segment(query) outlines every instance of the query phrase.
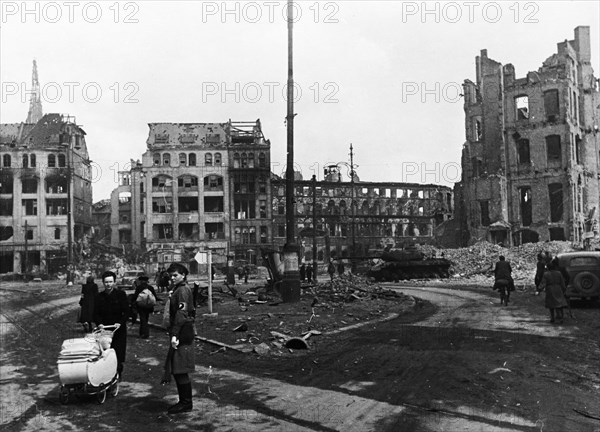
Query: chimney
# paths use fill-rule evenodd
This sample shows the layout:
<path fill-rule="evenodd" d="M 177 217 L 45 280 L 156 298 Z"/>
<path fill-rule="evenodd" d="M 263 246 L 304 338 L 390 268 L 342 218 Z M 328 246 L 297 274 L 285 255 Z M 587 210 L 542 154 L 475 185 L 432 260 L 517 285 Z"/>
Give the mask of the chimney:
<path fill-rule="evenodd" d="M 574 45 L 579 57 L 579 61 L 583 63 L 589 63 L 591 60 L 590 32 L 590 26 L 577 26 L 574 31 L 575 35 Z"/>

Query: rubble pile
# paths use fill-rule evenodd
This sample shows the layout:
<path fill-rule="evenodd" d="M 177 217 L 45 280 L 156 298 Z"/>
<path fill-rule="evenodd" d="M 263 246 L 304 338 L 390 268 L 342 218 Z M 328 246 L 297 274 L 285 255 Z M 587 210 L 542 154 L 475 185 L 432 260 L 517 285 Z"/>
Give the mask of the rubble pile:
<path fill-rule="evenodd" d="M 349 274 L 345 274 L 330 281 L 318 283 L 314 292 L 322 301 L 337 302 L 349 302 L 370 299 L 370 300 L 381 299 L 403 300 L 408 296 L 390 289 L 384 288 L 378 284 L 370 281 L 364 276 Z"/>
<path fill-rule="evenodd" d="M 537 254 L 547 251 L 553 256 L 559 253 L 575 250 L 570 242 L 560 241 L 529 243 L 519 246 L 507 248 L 483 241 L 468 247 L 455 249 L 439 249 L 432 246 L 420 246 L 420 250 L 427 256 L 443 256 L 452 262 L 450 272 L 456 276 L 469 278 L 476 275 L 491 276 L 495 264 L 501 254 L 511 263 L 514 280 L 521 280 L 533 279 L 536 270 Z"/>

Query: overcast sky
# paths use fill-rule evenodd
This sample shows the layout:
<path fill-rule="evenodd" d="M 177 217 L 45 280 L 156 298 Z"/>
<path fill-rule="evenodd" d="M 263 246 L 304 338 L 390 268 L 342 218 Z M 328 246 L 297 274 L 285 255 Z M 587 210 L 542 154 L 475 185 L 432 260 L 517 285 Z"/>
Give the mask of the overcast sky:
<path fill-rule="evenodd" d="M 116 185 L 114 172 L 145 152 L 149 122 L 216 122 L 261 120 L 265 136 L 272 141 L 272 172 L 283 173 L 286 155 L 286 103 L 283 91 L 287 78 L 287 28 L 284 1 L 234 2 L 171 1 L 103 2 L 40 2 L 2 1 L 1 6 L 0 43 L 1 123 L 26 121 L 33 58 L 37 60 L 44 113 L 71 114 L 86 131 L 90 158 L 95 162 L 94 202 L 108 197 Z M 400 181 L 451 185 L 460 179 L 460 153 L 465 140 L 463 102 L 459 95 L 464 79 L 475 80 L 475 57 L 486 48 L 491 59 L 515 66 L 517 78 L 539 68 L 542 62 L 556 51 L 556 43 L 574 38 L 574 28 L 583 24 L 591 27 L 592 65 L 599 76 L 599 1 L 500 2 L 302 1 L 296 5 L 294 32 L 294 76 L 300 92 L 295 105 L 295 160 L 305 179 L 316 173 L 321 180 L 323 164 L 349 161 L 349 143 L 353 143 L 358 176 L 365 181 Z"/>

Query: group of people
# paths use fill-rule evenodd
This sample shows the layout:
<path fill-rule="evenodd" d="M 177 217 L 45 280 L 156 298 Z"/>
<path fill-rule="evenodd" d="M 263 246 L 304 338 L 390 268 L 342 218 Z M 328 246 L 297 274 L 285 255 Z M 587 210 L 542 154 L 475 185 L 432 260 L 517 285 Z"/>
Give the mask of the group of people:
<path fill-rule="evenodd" d="M 194 352 L 194 335 L 195 307 L 192 290 L 187 283 L 188 268 L 180 264 L 174 262 L 166 271 L 170 277 L 169 292 L 169 320 L 167 329 L 170 341 L 169 349 L 165 363 L 165 373 L 161 381 L 164 385 L 170 381 L 170 377 L 174 376 L 180 401 L 168 409 L 168 414 L 176 414 L 192 410 L 192 388 L 189 373 L 193 372 L 195 367 Z M 100 276 L 105 290 L 99 291 L 93 277 L 89 276 L 82 288 L 80 321 L 84 326 L 84 331 L 91 331 L 93 322 L 100 328 L 117 323 L 121 325 L 113 334 L 111 346 L 115 351 L 117 358 L 117 374 L 122 381 L 127 344 L 127 322 L 130 315 L 130 301 L 125 292 L 116 286 L 117 276 L 113 271 L 106 271 Z M 153 309 L 137 306 L 137 312 L 140 317 L 140 337 L 145 339 L 149 338 L 149 328 L 148 319 Z M 149 277 L 143 275 L 138 278 L 132 299 L 133 303 L 146 288 L 157 298 L 153 287 L 148 284 Z"/>
<path fill-rule="evenodd" d="M 307 281 L 308 283 L 317 282 L 317 263 L 310 263 L 307 265 L 303 262 L 299 268 L 300 278 L 301 282 Z"/>
<path fill-rule="evenodd" d="M 562 324 L 564 319 L 564 308 L 568 306 L 568 301 L 565 294 L 567 285 L 569 281 L 569 276 L 567 272 L 559 267 L 558 258 L 552 256 L 548 251 L 538 254 L 537 258 L 536 273 L 534 278 L 534 282 L 536 287 L 536 295 L 545 290 L 545 307 L 549 309 L 550 313 L 550 322 L 554 323 L 557 321 Z M 504 256 L 500 256 L 498 261 L 495 266 L 494 270 L 495 280 L 493 289 L 499 291 L 501 300 L 501 305 L 508 305 L 510 297 L 510 293 L 515 290 L 510 263 L 506 260 Z"/>
<path fill-rule="evenodd" d="M 333 261 L 332 259 L 329 263 L 327 271 L 330 276 L 331 280 L 333 281 L 335 273 L 336 273 L 336 266 Z M 337 266 L 337 271 L 339 276 L 343 275 L 345 271 L 345 266 L 342 260 L 339 260 Z"/>

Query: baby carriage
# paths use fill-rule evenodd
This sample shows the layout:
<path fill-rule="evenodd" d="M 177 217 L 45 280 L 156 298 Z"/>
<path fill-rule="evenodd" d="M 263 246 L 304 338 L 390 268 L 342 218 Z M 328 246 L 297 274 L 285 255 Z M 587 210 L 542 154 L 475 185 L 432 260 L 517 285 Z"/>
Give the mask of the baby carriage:
<path fill-rule="evenodd" d="M 95 329 L 92 333 L 83 338 L 68 339 L 63 342 L 57 361 L 58 371 L 61 384 L 59 396 L 60 403 L 67 404 L 72 394 L 79 396 L 84 395 L 95 395 L 99 404 L 105 403 L 108 391 L 111 396 L 117 396 L 119 389 L 119 385 L 117 369 L 117 358 L 114 349 L 110 348 L 113 333 L 121 326 L 117 324 Z"/>

